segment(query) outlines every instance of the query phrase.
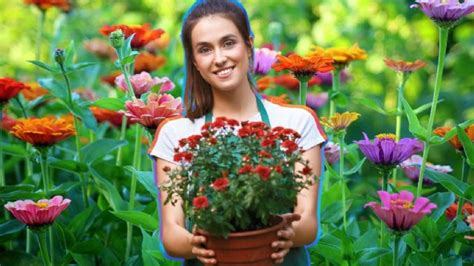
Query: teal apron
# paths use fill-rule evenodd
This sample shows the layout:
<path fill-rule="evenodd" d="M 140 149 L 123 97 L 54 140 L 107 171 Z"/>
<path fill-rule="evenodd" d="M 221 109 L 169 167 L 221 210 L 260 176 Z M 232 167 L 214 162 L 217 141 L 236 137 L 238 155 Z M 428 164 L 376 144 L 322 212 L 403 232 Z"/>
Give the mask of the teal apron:
<path fill-rule="evenodd" d="M 283 263 L 277 265 L 286 266 L 304 266 L 309 265 L 309 256 L 305 248 L 306 247 L 297 247 L 295 248 L 291 248 L 288 254 L 284 258 Z M 257 94 L 256 96 L 257 106 L 263 122 L 270 126 L 271 126 L 268 114 L 261 100 Z M 188 266 L 201 266 L 203 265 L 199 260 L 195 259 L 185 260 L 183 265 Z M 212 122 L 213 115 L 211 111 L 205 117 L 205 123 Z M 192 227 L 188 222 L 188 231 Z"/>

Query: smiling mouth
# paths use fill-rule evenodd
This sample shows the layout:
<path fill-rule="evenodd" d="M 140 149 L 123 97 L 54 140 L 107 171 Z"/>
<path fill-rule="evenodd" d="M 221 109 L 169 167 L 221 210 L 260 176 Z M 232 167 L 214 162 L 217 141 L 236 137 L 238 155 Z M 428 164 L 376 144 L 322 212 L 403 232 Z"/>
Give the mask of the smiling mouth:
<path fill-rule="evenodd" d="M 225 68 L 214 72 L 218 77 L 223 78 L 228 77 L 232 72 L 234 68 L 235 67 L 227 67 L 229 68 Z"/>

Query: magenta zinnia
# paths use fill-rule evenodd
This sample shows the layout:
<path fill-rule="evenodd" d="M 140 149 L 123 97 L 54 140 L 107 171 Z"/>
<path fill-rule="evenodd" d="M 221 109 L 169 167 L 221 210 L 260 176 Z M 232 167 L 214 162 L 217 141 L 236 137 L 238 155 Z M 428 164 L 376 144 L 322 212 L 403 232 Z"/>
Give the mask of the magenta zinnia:
<path fill-rule="evenodd" d="M 281 52 L 274 51 L 267 48 L 262 48 L 258 49 L 259 48 L 255 49 L 255 54 L 254 71 L 256 74 L 265 75 L 270 71 L 273 64 L 277 61 L 277 57 L 280 53 Z"/>
<path fill-rule="evenodd" d="M 405 175 L 413 181 L 416 182 L 418 181 L 420 169 L 418 168 L 421 166 L 422 162 L 422 157 L 418 155 L 413 155 L 408 159 L 404 161 L 400 164 L 400 166 Z M 427 162 L 426 164 L 426 168 L 436 172 L 445 173 L 447 173 L 452 172 L 452 168 L 448 165 L 435 165 L 431 163 Z M 425 175 L 423 179 L 423 183 L 428 185 L 432 184 L 432 181 Z"/>
<path fill-rule="evenodd" d="M 11 212 L 16 219 L 30 227 L 39 227 L 52 224 L 62 211 L 68 207 L 71 201 L 70 199 L 65 199 L 61 196 L 55 196 L 51 199 L 42 199 L 36 202 L 29 200 L 20 200 L 13 202 L 8 202 L 5 206 L 6 209 Z"/>
<path fill-rule="evenodd" d="M 431 202 L 428 198 L 422 197 L 417 198 L 413 204 L 414 195 L 408 191 L 400 191 L 400 193 L 395 193 L 391 194 L 385 191 L 378 191 L 378 194 L 383 205 L 375 202 L 370 202 L 365 205 L 365 207 L 370 207 L 383 222 L 391 229 L 397 231 L 408 231 L 422 219 L 425 215 L 430 214 L 433 209 L 437 208 L 437 205 Z"/>
<path fill-rule="evenodd" d="M 142 100 L 136 99 L 132 101 L 126 101 L 126 107 L 127 111 L 125 113 L 126 116 L 131 119 L 132 122 L 137 122 L 144 126 L 148 129 L 152 131 L 156 129 L 160 122 L 167 118 L 177 116 L 181 114 L 182 108 L 182 103 L 181 98 L 176 98 L 176 100 L 173 96 L 166 94 L 162 95 L 151 93 L 148 98 L 147 103 L 143 102 Z"/>
<path fill-rule="evenodd" d="M 152 78 L 150 74 L 144 71 L 139 74 L 133 75 L 130 79 L 131 84 L 135 95 L 138 99 L 143 94 L 149 91 L 152 87 L 162 83 L 159 93 L 163 93 L 167 92 L 171 90 L 175 87 L 174 83 L 166 77 L 160 78 L 156 77 Z M 121 89 L 126 92 L 128 91 L 127 84 L 123 74 L 115 78 L 115 84 Z"/>
<path fill-rule="evenodd" d="M 468 15 L 474 11 L 474 2 L 470 0 L 465 0 L 462 4 L 457 0 L 416 0 L 416 4 L 409 6 L 412 8 L 418 8 L 434 21 L 441 26 L 450 26 L 452 25 L 463 17 Z"/>

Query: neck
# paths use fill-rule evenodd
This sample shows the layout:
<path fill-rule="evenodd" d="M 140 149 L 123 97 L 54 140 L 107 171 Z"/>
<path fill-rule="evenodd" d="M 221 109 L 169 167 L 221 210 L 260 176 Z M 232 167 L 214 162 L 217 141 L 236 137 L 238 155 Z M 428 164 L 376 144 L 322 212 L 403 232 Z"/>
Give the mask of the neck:
<path fill-rule="evenodd" d="M 258 108 L 256 102 L 256 96 L 250 87 L 250 84 L 247 84 L 246 88 L 240 88 L 235 90 L 229 91 L 221 91 L 213 89 L 214 105 L 212 111 L 214 117 L 224 116 L 228 118 L 235 119 L 239 121 L 243 121 L 247 120 L 258 112 Z"/>

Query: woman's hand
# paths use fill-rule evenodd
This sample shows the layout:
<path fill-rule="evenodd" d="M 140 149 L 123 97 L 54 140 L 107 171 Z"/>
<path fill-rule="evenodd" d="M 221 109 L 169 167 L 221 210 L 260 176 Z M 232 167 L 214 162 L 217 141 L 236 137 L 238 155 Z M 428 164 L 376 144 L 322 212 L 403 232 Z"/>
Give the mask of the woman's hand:
<path fill-rule="evenodd" d="M 300 220 L 301 216 L 299 214 L 290 213 L 282 215 L 286 223 L 285 227 L 277 232 L 279 240 L 272 243 L 272 247 L 276 252 L 272 253 L 271 257 L 274 261 L 274 262 L 278 264 L 283 262 L 284 258 L 287 254 L 293 245 L 293 241 L 292 240 L 295 235 L 295 232 L 292 226 L 292 222 Z"/>
<path fill-rule="evenodd" d="M 196 231 L 196 227 L 193 228 L 193 233 L 190 238 L 190 243 L 192 246 L 192 252 L 200 262 L 201 262 L 205 265 L 212 265 L 217 263 L 217 262 L 214 256 L 215 256 L 214 251 L 205 248 L 204 245 L 206 242 L 206 238 L 202 235 L 198 235 Z"/>

